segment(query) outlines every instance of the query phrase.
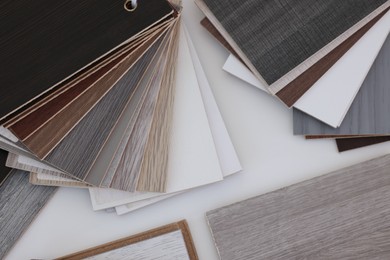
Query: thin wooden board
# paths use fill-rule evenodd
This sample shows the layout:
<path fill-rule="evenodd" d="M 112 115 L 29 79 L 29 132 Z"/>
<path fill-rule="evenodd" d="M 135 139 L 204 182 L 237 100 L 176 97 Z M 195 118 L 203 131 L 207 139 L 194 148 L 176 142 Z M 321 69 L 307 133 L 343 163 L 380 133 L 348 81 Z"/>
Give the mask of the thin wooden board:
<path fill-rule="evenodd" d="M 339 151 L 339 152 L 343 152 L 372 145 L 386 142 L 390 141 L 390 137 L 388 136 L 384 136 L 380 137 L 366 137 L 346 138 L 337 138 L 336 141 L 337 147 Z"/>
<path fill-rule="evenodd" d="M 1 218 L 0 225 L 0 258 L 4 259 L 7 254 L 17 241 L 23 234 L 58 188 L 52 187 L 36 186 L 29 183 L 29 177 L 28 173 L 23 171 L 13 170 L 0 188 L 0 214 Z"/>
<path fill-rule="evenodd" d="M 70 255 L 58 258 L 58 260 L 97 259 L 104 257 L 106 258 L 115 259 L 119 257 L 125 257 L 129 259 L 179 259 L 198 260 L 197 254 L 191 235 L 187 222 L 184 220 L 179 222 L 168 225 L 145 232 L 96 247 Z"/>
<path fill-rule="evenodd" d="M 303 182 L 272 192 L 208 212 L 207 217 L 221 259 L 246 259 L 365 259 L 388 259 L 390 255 L 390 210 L 388 206 L 390 202 L 390 177 L 389 173 L 390 161 L 390 155 L 381 157 L 352 166 Z"/>
<path fill-rule="evenodd" d="M 388 119 L 390 108 L 390 94 L 389 81 L 390 83 L 390 36 L 388 36 L 382 48 L 368 74 L 361 88 L 339 128 L 335 129 L 297 110 L 293 111 L 294 121 L 294 134 L 305 135 L 310 135 L 335 137 L 339 135 L 343 137 L 350 135 L 354 136 L 386 135 L 390 134 L 390 122 Z"/>
<path fill-rule="evenodd" d="M 49 90 L 58 83 L 69 77 L 97 59 L 123 44 L 133 36 L 152 25 L 159 20 L 169 15 L 173 12 L 169 4 L 165 1 L 154 0 L 143 3 L 133 12 L 126 12 L 121 1 L 115 2 L 104 0 L 97 3 L 91 0 L 81 2 L 76 0 L 66 1 L 59 6 L 54 1 L 40 0 L 34 3 L 23 0 L 17 1 L 3 1 L 1 5 L 1 60 L 6 64 L 2 79 L 0 120 L 8 116 L 26 103 L 30 102 L 38 96 Z"/>

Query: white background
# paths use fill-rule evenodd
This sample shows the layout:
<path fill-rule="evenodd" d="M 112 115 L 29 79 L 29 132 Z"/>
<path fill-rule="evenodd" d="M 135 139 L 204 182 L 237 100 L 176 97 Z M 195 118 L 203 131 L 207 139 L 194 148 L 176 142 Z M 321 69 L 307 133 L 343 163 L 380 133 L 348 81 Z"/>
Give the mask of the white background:
<path fill-rule="evenodd" d="M 227 51 L 208 34 L 198 23 L 204 17 L 192 0 L 184 0 L 184 20 L 189 30 L 211 85 L 225 122 L 245 171 L 222 182 L 194 190 L 124 216 L 118 216 L 114 213 L 98 212 L 92 211 L 88 190 L 61 188 L 14 247 L 6 259 L 22 259 L 41 258 L 48 259 L 61 256 L 125 237 L 153 228 L 183 219 L 188 221 L 200 259 L 219 259 L 204 216 L 207 211 L 324 174 L 328 172 L 386 154 L 390 149 L 390 142 L 339 154 L 333 140 L 307 141 L 302 137 L 292 135 L 292 112 L 274 98 L 257 89 L 246 84 L 228 74 L 221 69 L 228 55 Z"/>

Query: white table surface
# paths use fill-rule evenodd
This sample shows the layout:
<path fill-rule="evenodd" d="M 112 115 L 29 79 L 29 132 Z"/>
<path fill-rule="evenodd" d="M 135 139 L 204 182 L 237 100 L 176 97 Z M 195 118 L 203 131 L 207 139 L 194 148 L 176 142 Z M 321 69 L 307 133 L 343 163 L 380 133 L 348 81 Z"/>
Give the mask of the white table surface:
<path fill-rule="evenodd" d="M 204 17 L 192 0 L 184 0 L 184 20 L 193 38 L 194 43 L 211 85 L 225 122 L 242 163 L 244 171 L 222 182 L 197 189 L 123 216 L 118 216 L 114 213 L 98 212 L 92 211 L 88 190 L 61 188 L 48 204 L 8 255 L 7 259 L 24 259 L 39 258 L 48 259 L 61 256 L 102 244 L 183 219 L 188 221 L 200 259 L 219 259 L 205 217 L 207 211 L 324 174 L 328 172 L 386 154 L 390 151 L 390 142 L 339 154 L 335 142 L 330 140 L 307 141 L 302 137 L 292 135 L 292 112 L 275 99 L 229 75 L 221 69 L 228 55 L 227 51 L 213 39 L 198 23 Z"/>

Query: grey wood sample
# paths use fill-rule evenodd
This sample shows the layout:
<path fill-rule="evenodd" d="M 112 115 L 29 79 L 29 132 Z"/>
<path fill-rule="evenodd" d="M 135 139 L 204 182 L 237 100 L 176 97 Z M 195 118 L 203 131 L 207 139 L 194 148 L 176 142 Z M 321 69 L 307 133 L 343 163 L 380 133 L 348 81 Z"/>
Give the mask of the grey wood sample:
<path fill-rule="evenodd" d="M 390 164 L 390 155 L 381 157 L 358 164 L 272 192 L 208 212 L 207 217 L 221 259 L 257 259 L 386 259 L 390 259 Z"/>
<path fill-rule="evenodd" d="M 67 136 L 44 160 L 50 164 L 80 179 L 84 179 L 100 150 L 111 132 L 132 94 L 138 82 L 160 43 L 159 39 L 140 59 L 116 84 L 107 94 L 84 118 Z"/>
<path fill-rule="evenodd" d="M 6 255 L 13 246 L 26 230 L 55 192 L 58 189 L 54 187 L 36 186 L 29 183 L 29 174 L 23 171 L 13 170 L 0 188 L 0 259 L 4 259 Z"/>
<path fill-rule="evenodd" d="M 331 136 L 344 135 L 385 135 L 390 134 L 390 122 L 389 118 L 390 108 L 390 44 L 390 36 L 388 36 L 384 44 L 352 104 L 343 121 L 339 128 L 333 128 L 306 114 L 298 110 L 294 109 L 293 116 L 294 134 L 299 135 L 327 135 Z"/>
<path fill-rule="evenodd" d="M 6 116 L 73 74 L 115 49 L 135 35 L 164 17 L 172 13 L 172 9 L 166 1 L 156 0 L 141 3 L 134 12 L 128 12 L 123 9 L 123 1 L 102 0 L 98 2 L 91 0 L 80 1 L 76 0 L 67 0 L 60 3 L 48 0 L 40 0 L 32 2 L 25 0 L 5 0 L 0 3 L 0 29 L 2 33 L 0 39 L 0 59 L 4 65 L 0 79 L 1 88 L 0 101 L 0 120 Z"/>
<path fill-rule="evenodd" d="M 285 0 L 279 1 L 263 1 L 213 0 L 202 0 L 247 59 L 268 85 L 275 84 L 289 73 L 299 75 L 305 68 L 304 64 L 311 58 L 317 56 L 314 63 L 323 57 L 320 53 L 328 46 L 329 51 L 338 45 L 332 46 L 334 40 L 348 35 L 342 35 L 354 27 L 352 34 L 364 25 L 358 24 L 373 12 L 388 5 L 387 0 L 371 1 L 356 1 L 352 0 L 342 1 L 312 1 L 308 0 L 302 1 Z M 272 93 L 282 90 L 283 86 L 278 86 Z M 340 43 L 346 39 L 345 37 Z"/>
<path fill-rule="evenodd" d="M 187 222 L 185 220 L 164 226 L 148 231 L 126 238 L 122 239 L 80 252 L 57 259 L 67 260 L 90 259 L 133 259 L 142 260 L 173 259 L 182 260 L 186 259 L 191 260 L 197 260 L 198 258 Z"/>

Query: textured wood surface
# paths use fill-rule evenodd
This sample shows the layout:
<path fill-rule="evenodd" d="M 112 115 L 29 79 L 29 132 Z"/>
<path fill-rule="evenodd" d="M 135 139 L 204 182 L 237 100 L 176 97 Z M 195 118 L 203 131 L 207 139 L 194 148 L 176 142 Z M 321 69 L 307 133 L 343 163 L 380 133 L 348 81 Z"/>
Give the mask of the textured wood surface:
<path fill-rule="evenodd" d="M 349 167 L 300 183 L 228 206 L 208 212 L 207 217 L 221 259 L 369 259 L 390 259 L 390 224 L 389 220 L 390 212 L 390 193 L 389 189 L 390 181 L 389 169 L 390 165 L 390 155 L 387 155 Z"/>
<path fill-rule="evenodd" d="M 36 186 L 31 184 L 28 182 L 29 176 L 27 172 L 13 170 L 0 188 L 0 242 L 0 258 L 3 259 L 9 251 L 26 230 L 55 192 L 57 188 L 53 187 Z"/>
<path fill-rule="evenodd" d="M 216 27 L 224 31 L 224 36 L 252 71 L 263 83 L 267 83 L 269 91 L 274 94 L 278 92 L 308 68 L 317 62 L 381 12 L 390 6 L 389 1 L 360 1 L 357 6 L 356 1 L 335 2 L 331 1 L 301 1 L 297 2 L 291 1 L 248 1 L 244 2 L 235 0 L 229 1 L 196 0 L 197 4 Z"/>
<path fill-rule="evenodd" d="M 151 30 L 147 30 L 148 34 L 142 34 L 142 37 L 135 39 L 127 44 L 119 51 L 107 57 L 90 69 L 86 71 L 74 80 L 69 83 L 59 87 L 57 91 L 46 98 L 39 101 L 39 104 L 34 105 L 31 109 L 32 111 L 27 112 L 11 122 L 6 124 L 6 127 L 12 131 L 20 140 L 24 140 L 36 131 L 48 121 L 62 111 L 87 90 L 94 86 L 96 82 L 113 69 L 131 53 L 135 51 L 136 48 L 139 48 L 143 40 L 149 35 Z"/>
<path fill-rule="evenodd" d="M 294 123 L 294 134 L 307 135 L 322 135 L 326 136 L 349 135 L 385 135 L 390 134 L 390 122 L 388 119 L 390 108 L 390 83 L 390 37 L 388 36 L 372 67 L 371 68 L 361 88 L 339 128 L 333 128 L 297 110 L 293 111 Z"/>
<path fill-rule="evenodd" d="M 68 0 L 59 4 L 53 1 L 41 0 L 33 3 L 24 0 L 16 1 L 2 1 L 0 5 L 0 29 L 2 33 L 0 43 L 0 58 L 5 66 L 1 76 L 1 100 L 0 119 L 17 109 L 92 62 L 116 48 L 130 38 L 173 11 L 166 1 L 154 0 L 146 2 L 139 6 L 135 12 L 126 12 L 123 7 L 123 2 L 106 0 L 97 2 L 92 0 L 84 1 Z"/>
<path fill-rule="evenodd" d="M 346 138 L 340 138 L 336 139 L 336 142 L 339 152 L 342 152 L 351 150 L 368 146 L 381 143 L 390 141 L 390 137 L 388 136 L 383 136 L 379 137 L 366 137 Z"/>
<path fill-rule="evenodd" d="M 181 24 L 179 19 L 173 31 L 168 56 L 168 60 L 166 66 L 166 71 L 162 80 L 162 85 L 154 113 L 153 120 L 149 134 L 145 152 L 140 171 L 140 175 L 138 181 L 136 191 L 161 192 L 166 192 L 166 187 L 169 151 L 171 137 L 171 133 L 174 101 L 175 97 L 177 62 L 178 57 L 179 37 Z"/>
<path fill-rule="evenodd" d="M 298 100 L 301 97 L 346 53 L 366 32 L 374 26 L 377 21 L 383 17 L 389 9 L 386 9 L 351 36 L 333 50 L 326 55 L 300 75 L 289 83 L 280 91 L 276 95 L 280 100 L 290 107 L 294 105 Z M 223 37 L 208 19 L 204 18 L 201 23 L 222 45 L 245 64 L 236 52 L 231 46 Z"/>
<path fill-rule="evenodd" d="M 83 119 L 67 136 L 64 140 L 59 143 L 55 148 L 44 160 L 49 163 L 66 172 L 80 179 L 84 179 L 95 159 L 111 132 L 121 114 L 124 109 L 149 62 L 160 42 L 156 42 L 124 76 L 115 85 L 102 99 Z"/>
<path fill-rule="evenodd" d="M 74 101 L 68 106 L 53 117 L 40 128 L 22 142 L 37 156 L 42 159 L 46 157 L 52 150 L 75 126 L 114 86 L 121 78 L 147 50 L 156 40 L 160 36 L 161 36 L 164 29 L 160 31 L 140 45 L 139 47 L 132 52 L 130 51 L 124 54 L 125 58 L 119 63 L 115 64 L 115 69 L 105 75 L 99 80 L 93 83 L 94 86 L 90 88 L 83 93 Z"/>
<path fill-rule="evenodd" d="M 58 260 L 63 259 L 63 260 L 92 259 L 99 259 L 106 257 L 105 259 L 111 258 L 118 259 L 154 259 L 184 259 L 197 260 L 198 258 L 196 251 L 187 222 L 185 220 L 168 225 L 129 237 L 106 244 L 80 252 L 67 256 L 58 258 Z M 180 248 L 166 248 L 171 246 L 172 238 L 182 240 L 185 245 L 185 252 L 183 252 L 183 248 L 179 247 Z M 136 258 L 131 252 L 127 255 L 127 249 L 132 246 L 140 247 L 136 251 L 138 254 Z M 162 250 L 158 252 L 149 247 L 152 244 Z M 159 237 L 165 237 L 165 241 L 160 239 L 154 240 Z M 153 239 L 152 243 L 146 243 L 144 243 Z M 177 231 L 181 232 L 179 236 L 178 235 Z"/>

